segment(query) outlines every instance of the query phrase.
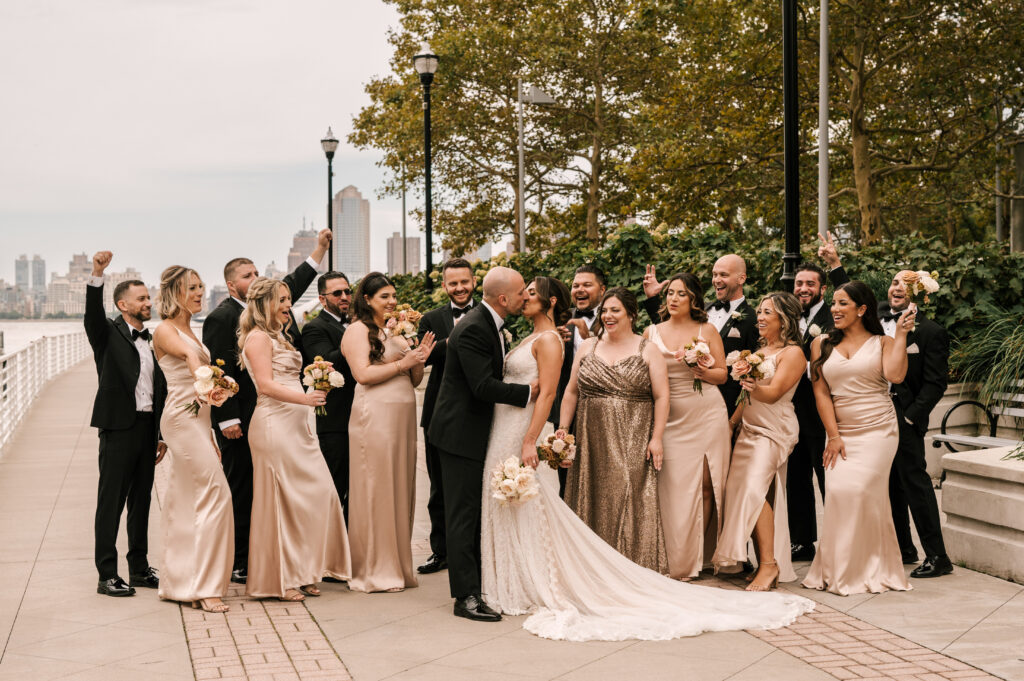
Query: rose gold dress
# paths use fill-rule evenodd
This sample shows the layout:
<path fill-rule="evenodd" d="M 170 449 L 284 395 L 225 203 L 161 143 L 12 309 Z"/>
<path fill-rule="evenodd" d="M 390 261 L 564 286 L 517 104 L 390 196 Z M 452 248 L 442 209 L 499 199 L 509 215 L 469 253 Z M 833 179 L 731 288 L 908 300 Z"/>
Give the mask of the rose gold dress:
<path fill-rule="evenodd" d="M 233 560 L 234 529 L 230 490 L 221 465 L 211 429 L 210 405 L 202 405 L 196 416 L 180 408 L 195 399 L 194 378 L 185 361 L 166 354 L 158 361 L 167 381 L 167 397 L 160 424 L 162 438 L 169 447 L 162 465 L 169 466 L 169 478 L 162 509 L 163 548 L 164 554 L 158 594 L 161 598 L 185 602 L 226 596 Z M 183 340 L 197 349 L 202 362 L 210 363 L 209 351 L 187 335 L 178 331 Z"/>
<path fill-rule="evenodd" d="M 845 445 L 846 459 L 839 458 L 833 470 L 826 469 L 825 483 L 826 489 L 823 524 L 816 556 L 803 583 L 804 587 L 827 590 L 840 595 L 910 589 L 892 520 L 888 490 L 890 470 L 899 441 L 897 417 L 882 370 L 882 336 L 874 336 L 865 342 L 851 358 L 847 359 L 834 350 L 822 367 L 824 377 L 830 388 L 840 434 Z"/>
<path fill-rule="evenodd" d="M 254 597 L 283 597 L 286 590 L 317 583 L 325 574 L 345 581 L 351 574 L 347 534 L 339 498 L 316 437 L 313 408 L 305 405 L 282 402 L 260 393 L 248 435 L 253 463 L 253 494 L 246 593 Z M 273 338 L 272 364 L 274 381 L 282 385 L 304 390 L 299 377 L 302 369 L 301 354 Z M 245 360 L 251 377 L 253 373 L 246 356 Z"/>
<path fill-rule="evenodd" d="M 415 477 L 417 432 L 415 392 L 408 373 L 401 373 L 386 381 L 372 385 L 357 385 L 349 424 L 350 464 L 349 517 L 353 565 L 353 574 L 348 586 L 354 591 L 373 592 L 417 586 L 412 560 L 411 543 L 415 505 Z M 402 339 L 388 338 L 384 343 L 383 363 L 396 361 L 405 353 Z M 366 333 L 365 327 L 356 332 Z"/>
<path fill-rule="evenodd" d="M 786 462 L 798 438 L 799 428 L 792 401 L 797 384 L 773 404 L 752 400 L 744 408 L 740 431 L 734 446 L 725 491 L 725 507 L 723 528 L 713 560 L 716 568 L 733 566 L 748 559 L 747 544 L 767 497 L 773 491 L 772 507 L 774 518 L 774 553 L 779 569 L 779 580 L 783 582 L 793 581 L 797 578 L 792 566 L 786 497 Z M 776 355 L 771 355 L 764 362 L 776 362 Z"/>
<path fill-rule="evenodd" d="M 645 455 L 653 427 L 653 399 L 648 366 L 642 355 L 647 340 L 643 339 L 636 353 L 609 365 L 595 352 L 597 344 L 581 360 L 578 372 L 579 398 L 576 416 L 577 458 L 569 470 L 564 500 L 594 532 L 622 554 L 639 565 L 665 573 L 668 567 L 658 505 L 657 472 Z"/>
<path fill-rule="evenodd" d="M 665 346 L 656 326 L 650 326 L 650 338 L 666 358 L 670 393 L 670 410 L 663 441 L 664 455 L 662 468 L 658 475 L 658 498 L 668 560 L 669 576 L 677 579 L 696 577 L 715 549 L 722 524 L 722 513 L 726 476 L 729 466 L 731 432 L 728 423 L 728 413 L 717 386 L 704 382 L 701 393 L 693 389 L 694 376 L 690 367 L 674 358 L 674 353 Z M 715 497 L 711 521 L 705 537 L 703 509 L 703 468 L 706 460 Z"/>

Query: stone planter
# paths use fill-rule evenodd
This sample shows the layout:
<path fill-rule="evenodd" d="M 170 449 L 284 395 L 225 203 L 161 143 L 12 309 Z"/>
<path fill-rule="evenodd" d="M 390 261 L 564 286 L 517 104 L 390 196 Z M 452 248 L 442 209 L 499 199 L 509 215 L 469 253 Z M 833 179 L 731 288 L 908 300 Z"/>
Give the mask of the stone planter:
<path fill-rule="evenodd" d="M 974 570 L 1024 584 L 1024 460 L 1001 460 L 1013 447 L 998 448 L 946 454 L 942 461 L 947 476 L 942 489 L 942 508 L 948 518 L 943 533 L 948 554 L 952 561 Z"/>

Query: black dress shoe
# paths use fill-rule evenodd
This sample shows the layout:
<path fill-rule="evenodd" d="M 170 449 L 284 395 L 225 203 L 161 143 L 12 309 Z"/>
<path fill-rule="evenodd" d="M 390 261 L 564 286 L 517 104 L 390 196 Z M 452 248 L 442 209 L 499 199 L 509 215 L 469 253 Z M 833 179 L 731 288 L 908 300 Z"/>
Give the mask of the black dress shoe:
<path fill-rule="evenodd" d="M 244 569 L 238 569 L 232 570 L 230 580 L 232 583 L 246 584 L 247 580 L 247 570 L 243 568 Z"/>
<path fill-rule="evenodd" d="M 97 589 L 97 593 L 104 595 L 115 597 L 119 597 L 134 596 L 136 592 L 134 588 L 125 583 L 119 576 L 114 578 L 99 581 Z"/>
<path fill-rule="evenodd" d="M 916 550 L 908 552 L 901 552 L 902 558 L 902 562 L 905 564 L 913 564 L 918 562 L 919 560 L 918 554 Z"/>
<path fill-rule="evenodd" d="M 129 584 L 132 587 L 159 588 L 159 580 L 155 568 L 148 567 L 145 572 L 136 574 L 130 574 Z"/>
<path fill-rule="evenodd" d="M 417 568 L 418 573 L 423 574 L 430 574 L 438 572 L 447 568 L 448 564 L 446 558 L 432 554 L 426 563 Z"/>
<path fill-rule="evenodd" d="M 493 610 L 485 604 L 480 596 L 472 595 L 461 599 L 456 599 L 454 607 L 454 615 L 477 621 L 496 622 L 502 620 L 501 615 Z"/>
<path fill-rule="evenodd" d="M 323 582 L 332 583 L 344 583 L 345 580 L 343 580 L 330 576 L 324 576 L 322 579 Z"/>
<path fill-rule="evenodd" d="M 910 573 L 910 576 L 916 578 L 931 578 L 950 574 L 954 571 L 952 564 L 948 557 L 944 556 L 927 556 L 921 565 Z"/>
<path fill-rule="evenodd" d="M 801 544 L 791 544 L 791 561 L 812 561 L 816 554 L 816 550 L 814 544 L 809 544 L 805 545 Z"/>

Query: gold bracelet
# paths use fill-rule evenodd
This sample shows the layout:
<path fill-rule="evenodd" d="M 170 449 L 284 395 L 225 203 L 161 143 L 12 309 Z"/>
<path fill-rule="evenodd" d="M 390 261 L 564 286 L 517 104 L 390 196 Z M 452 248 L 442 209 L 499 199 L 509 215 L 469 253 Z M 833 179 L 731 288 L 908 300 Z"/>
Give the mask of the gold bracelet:
<path fill-rule="evenodd" d="M 840 439 L 842 435 L 838 434 L 834 436 L 828 436 L 827 438 L 827 442 L 829 442 L 835 439 Z"/>

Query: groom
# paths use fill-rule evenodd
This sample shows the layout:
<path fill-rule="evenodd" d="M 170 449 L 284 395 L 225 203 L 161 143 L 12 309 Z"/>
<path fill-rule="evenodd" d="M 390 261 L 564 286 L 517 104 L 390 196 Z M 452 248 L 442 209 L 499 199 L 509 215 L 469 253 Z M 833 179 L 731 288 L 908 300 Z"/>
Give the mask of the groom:
<path fill-rule="evenodd" d="M 467 312 L 448 338 L 444 374 L 427 435 L 440 454 L 451 596 L 455 598 L 454 615 L 478 621 L 499 621 L 502 617 L 484 603 L 481 595 L 480 552 L 481 509 L 484 466 L 495 403 L 526 407 L 537 395 L 537 381 L 530 385 L 503 383 L 503 359 L 509 349 L 502 330 L 506 316 L 520 312 L 526 300 L 525 283 L 518 271 L 503 267 L 494 267 L 483 278 L 483 302 Z"/>

